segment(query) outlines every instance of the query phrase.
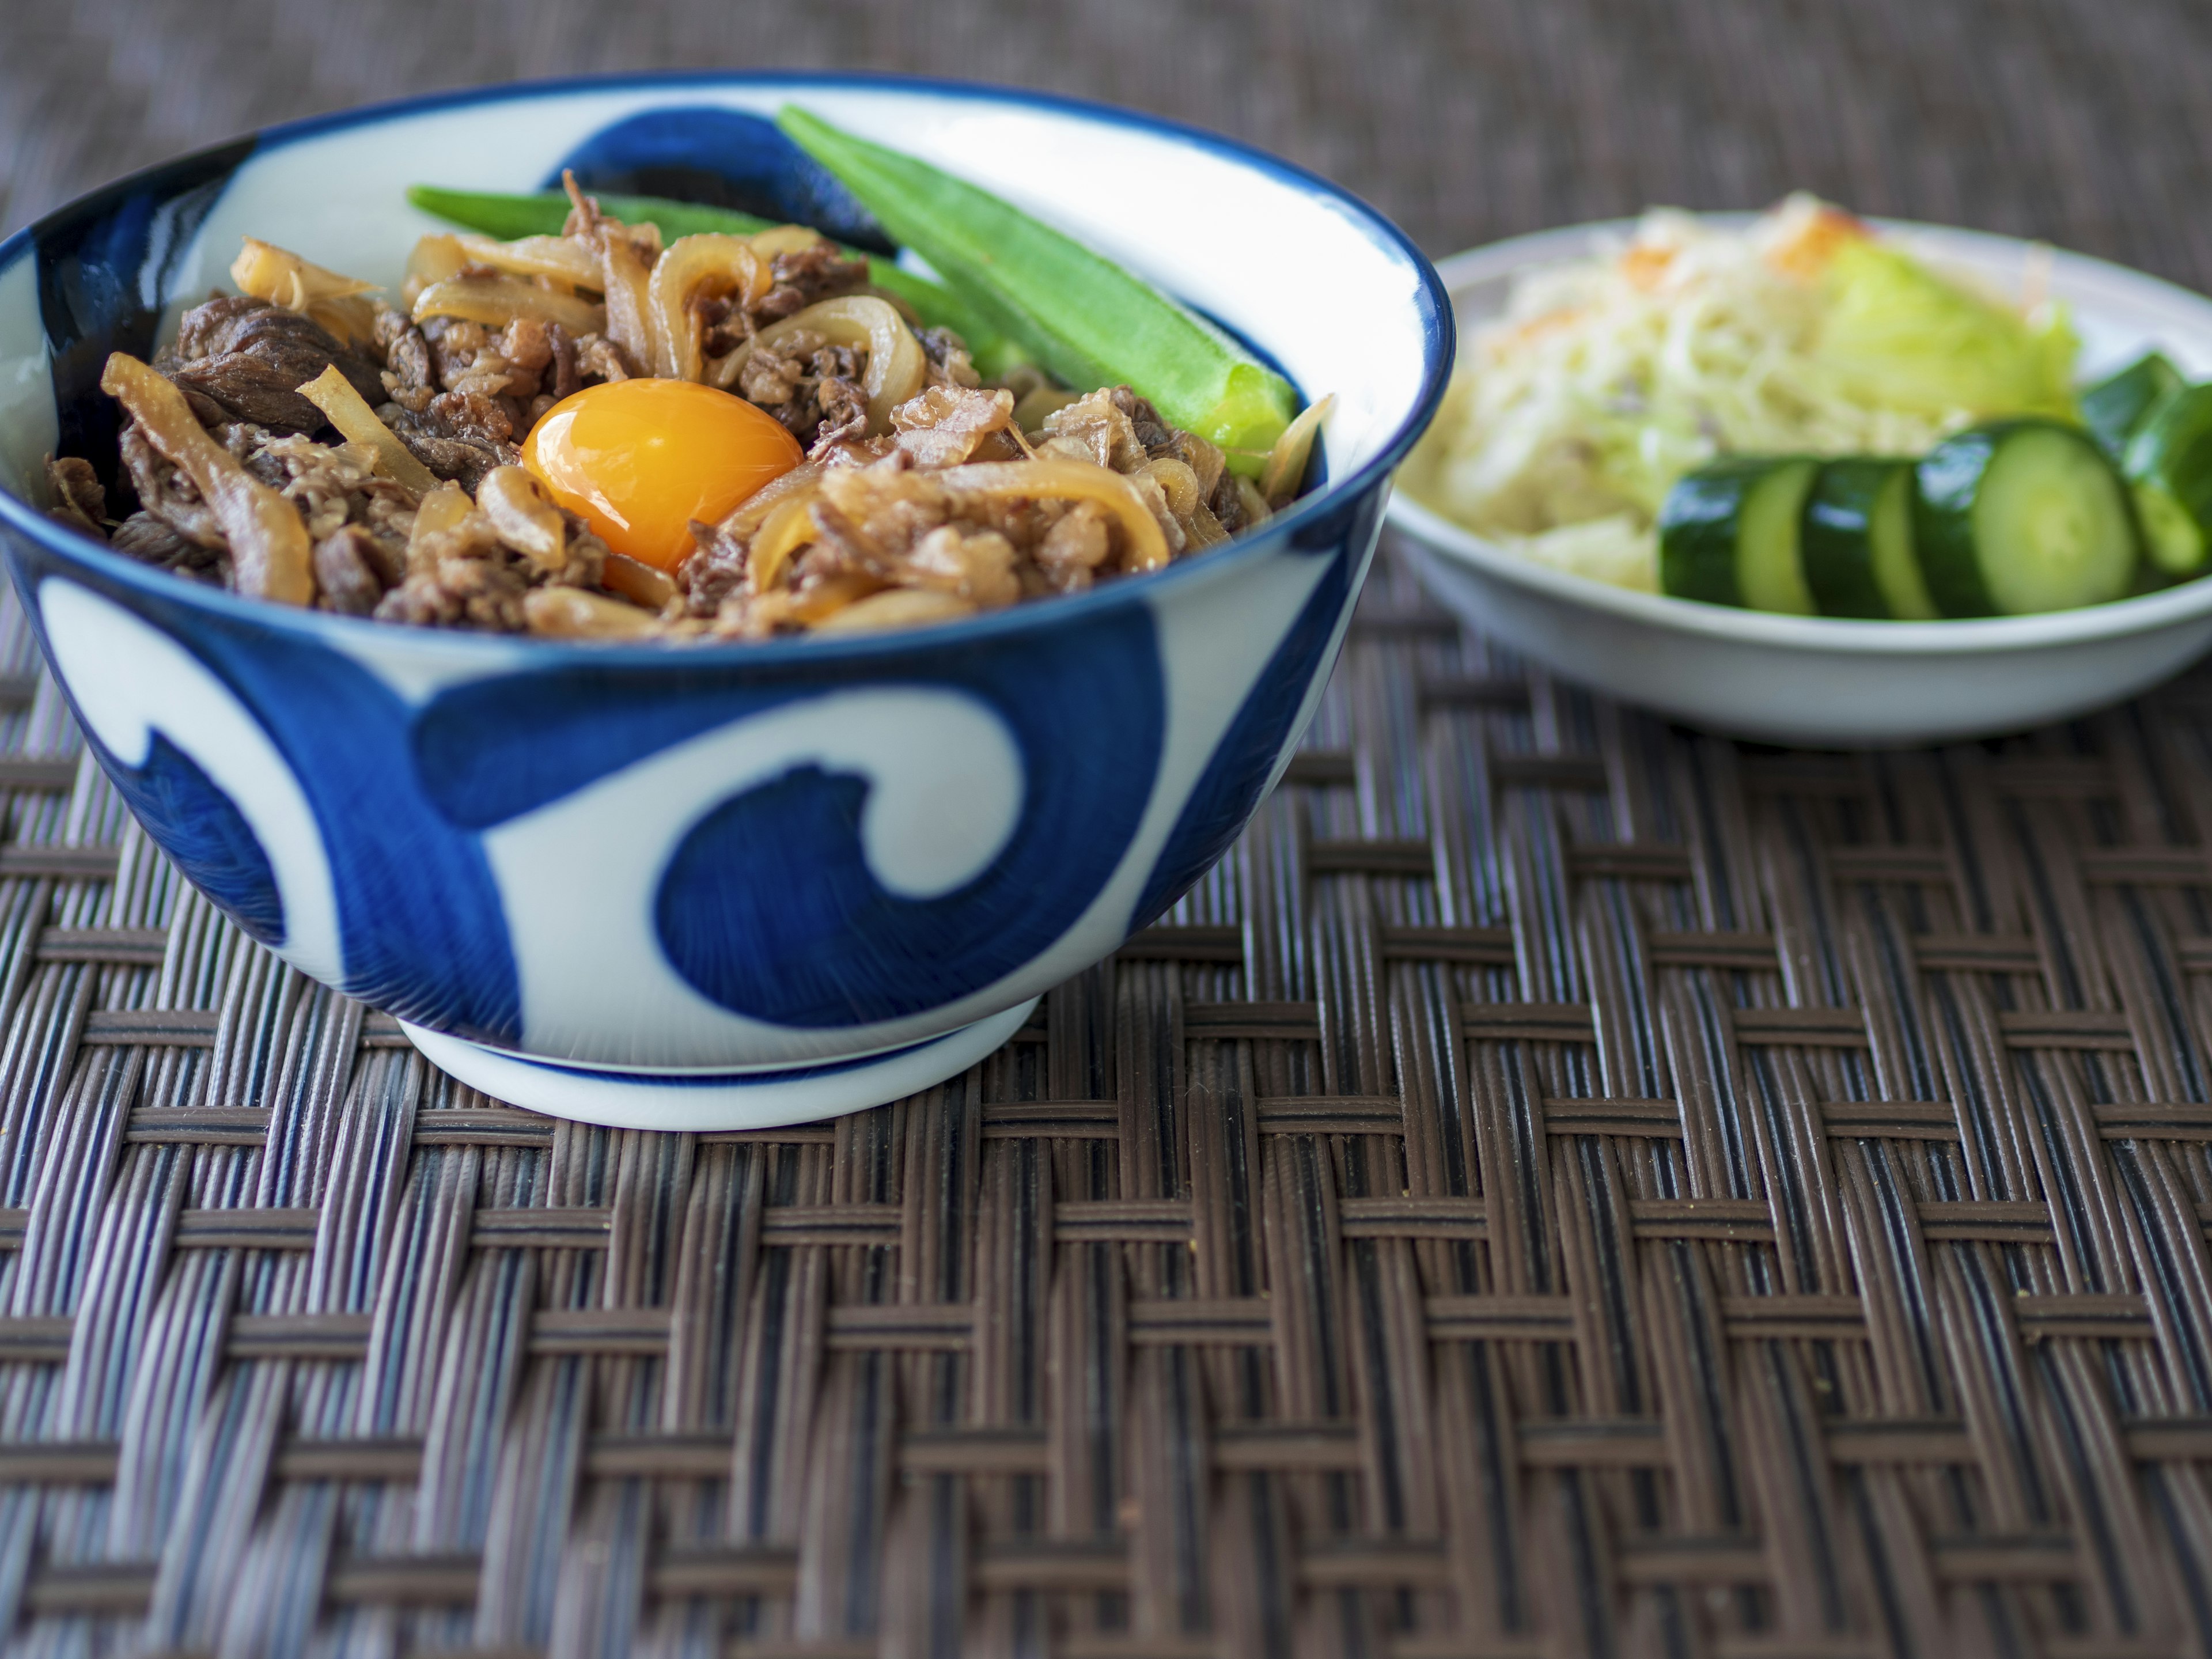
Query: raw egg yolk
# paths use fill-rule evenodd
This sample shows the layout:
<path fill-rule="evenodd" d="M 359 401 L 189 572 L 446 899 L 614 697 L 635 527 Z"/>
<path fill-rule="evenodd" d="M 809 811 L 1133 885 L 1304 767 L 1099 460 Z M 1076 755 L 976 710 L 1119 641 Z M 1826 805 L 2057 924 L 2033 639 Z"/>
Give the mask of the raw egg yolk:
<path fill-rule="evenodd" d="M 588 386 L 556 404 L 537 422 L 523 446 L 522 460 L 559 505 L 583 517 L 612 550 L 665 571 L 672 571 L 692 550 L 691 520 L 714 523 L 768 483 L 799 465 L 805 455 L 795 438 L 773 417 L 738 397 L 698 383 L 665 379 L 634 379 Z"/>

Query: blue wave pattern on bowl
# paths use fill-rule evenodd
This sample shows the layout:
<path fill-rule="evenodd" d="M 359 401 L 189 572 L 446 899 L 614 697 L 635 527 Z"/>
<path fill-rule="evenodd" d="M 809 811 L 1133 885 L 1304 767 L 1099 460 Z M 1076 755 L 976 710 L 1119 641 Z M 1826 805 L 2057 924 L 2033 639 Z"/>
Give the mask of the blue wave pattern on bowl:
<path fill-rule="evenodd" d="M 1333 662 L 1366 560 L 1355 564 L 1340 556 L 1346 547 L 1371 548 L 1383 507 L 1379 495 L 1358 497 L 1291 538 L 1289 550 L 1303 556 L 1328 559 L 1310 596 L 1249 691 L 1180 815 L 1138 905 L 1133 926 L 1149 925 L 1175 902 L 1232 844 L 1258 801 L 1274 781 L 1310 711 L 1319 688 L 1315 665 Z"/>
<path fill-rule="evenodd" d="M 328 908 L 336 938 L 303 941 L 311 956 L 331 956 L 344 988 L 408 1018 L 481 1040 L 511 1043 L 522 1035 L 515 969 L 506 941 L 501 899 L 477 839 L 447 817 L 410 781 L 413 712 L 383 679 L 346 656 L 191 611 L 162 594 L 137 596 L 128 610 L 72 577 L 63 589 L 41 592 L 33 616 L 49 657 L 70 675 L 87 738 L 151 836 L 203 890 L 259 940 L 290 952 L 301 949 L 303 917 Z M 304 803 L 319 847 L 305 860 L 267 778 L 244 772 L 227 744 L 191 716 L 211 705 L 262 734 Z M 119 671 L 166 645 L 191 659 L 136 684 Z"/>
<path fill-rule="evenodd" d="M 48 348 L 58 427 L 56 453 L 91 458 L 104 483 L 113 484 L 120 417 L 114 403 L 98 393 L 99 379 L 108 355 L 118 349 L 145 358 L 153 353 L 163 301 L 173 290 L 185 252 L 230 177 L 253 151 L 252 140 L 239 140 L 163 168 L 157 183 L 118 186 L 101 212 L 62 216 L 36 231 L 38 301 Z"/>
<path fill-rule="evenodd" d="M 158 843 L 175 849 L 175 858 L 192 870 L 197 884 L 255 939 L 265 945 L 280 945 L 285 938 L 283 907 L 269 857 L 236 805 L 167 735 L 155 732 L 143 763 L 129 767 L 108 754 L 101 756 L 108 773 L 139 820 Z"/>
<path fill-rule="evenodd" d="M 1133 600 L 1091 629 L 1079 651 L 1038 639 L 969 659 L 923 653 L 876 666 L 866 684 L 957 694 L 1005 729 L 1019 775 L 1006 780 L 1019 806 L 986 869 L 951 890 L 922 898 L 887 890 L 865 854 L 862 814 L 880 777 L 794 748 L 771 777 L 708 803 L 673 846 L 653 899 L 655 935 L 684 980 L 722 1007 L 768 1023 L 799 1027 L 849 1026 L 900 1018 L 988 986 L 1036 955 L 1073 923 L 1113 872 L 1146 803 L 1127 781 L 1154 775 L 1164 730 L 1164 690 L 1150 612 Z M 684 740 L 857 689 L 850 669 L 834 664 L 764 676 L 748 671 L 742 651 L 702 661 L 672 687 L 668 675 L 591 664 L 480 682 L 442 693 L 421 713 L 414 732 L 417 775 L 429 799 L 449 823 L 489 831 Z M 938 768 L 944 758 L 929 751 L 884 757 L 891 767 Z M 650 859 L 655 846 L 646 830 L 638 851 Z"/>
<path fill-rule="evenodd" d="M 1312 711 L 1372 549 L 1384 478 L 1371 457 L 1325 507 L 1149 580 L 896 639 L 672 652 L 431 636 L 245 603 L 131 564 L 0 498 L 0 525 L 17 584 L 99 757 L 157 842 L 216 902 L 301 967 L 434 1034 L 593 1067 L 765 1069 L 785 1080 L 893 1055 L 1035 995 L 1169 907 L 1235 838 Z M 435 115 L 436 100 L 413 113 L 368 112 L 129 179 L 37 228 L 39 292 L 62 448 L 99 454 L 97 370 L 108 349 L 147 351 L 155 297 L 195 291 L 179 251 L 216 207 L 210 240 L 275 225 L 271 186 L 248 175 L 333 129 Z M 819 222 L 820 190 L 759 113 L 699 107 L 695 96 L 583 125 L 559 153 L 591 186 L 647 188 L 673 168 L 721 177 L 750 211 Z M 1418 429 L 1449 363 L 1449 324 L 1417 277 L 1428 334 L 1420 392 L 1389 458 Z M 10 272 L 30 249 L 0 249 L 0 360 L 9 357 Z M 860 220 L 832 228 L 865 241 Z"/>
<path fill-rule="evenodd" d="M 714 742 L 776 713 L 888 693 L 902 710 L 928 689 L 960 696 L 1011 736 L 1012 822 L 981 828 L 1000 850 L 983 871 L 949 891 L 918 896 L 890 890 L 869 863 L 860 818 L 872 791 L 899 769 L 946 765 L 943 736 L 903 759 L 890 742 L 875 774 L 790 741 L 776 750 L 766 778 L 668 816 L 647 802 L 629 851 L 663 873 L 652 896 L 653 938 L 684 980 L 722 1007 L 772 1025 L 805 1029 L 860 1026 L 918 1013 L 998 981 L 1046 951 L 1098 896 L 1127 854 L 1161 757 L 1165 690 L 1152 611 L 1138 599 L 1085 627 L 1079 649 L 1050 635 L 971 659 L 921 649 L 860 675 L 836 662 L 759 674 L 738 651 L 702 659 L 678 679 L 575 654 L 573 665 L 477 679 L 412 707 L 377 674 L 345 656 L 196 617 L 143 593 L 104 599 L 76 572 L 57 594 L 36 552 L 27 562 L 46 650 L 76 684 L 103 684 L 79 699 L 88 738 L 150 834 L 215 900 L 267 944 L 298 947 L 281 884 L 253 822 L 270 823 L 270 807 L 245 782 L 224 793 L 185 746 L 204 747 L 155 685 L 131 712 L 150 736 L 137 753 L 112 747 L 114 678 L 100 669 L 144 647 L 134 631 L 147 617 L 209 672 L 205 696 L 226 696 L 273 744 L 310 808 L 332 890 L 343 988 L 413 1023 L 505 1046 L 526 1039 L 507 919 L 520 907 L 556 905 L 607 873 L 556 857 L 524 858 L 502 876 L 485 854 L 486 839 L 549 816 L 690 740 Z M 1267 784 L 1330 651 L 1358 568 L 1340 546 L 1237 710 L 1120 932 L 1158 912 L 1219 855 Z M 719 789 L 730 769 L 702 767 L 699 787 Z"/>
<path fill-rule="evenodd" d="M 710 106 L 687 103 L 641 113 L 606 127 L 570 150 L 542 181 L 542 188 L 558 190 L 568 170 L 586 191 L 659 196 L 732 208 L 773 220 L 808 225 L 838 240 L 886 254 L 896 251 L 878 221 L 843 185 L 763 118 Z"/>

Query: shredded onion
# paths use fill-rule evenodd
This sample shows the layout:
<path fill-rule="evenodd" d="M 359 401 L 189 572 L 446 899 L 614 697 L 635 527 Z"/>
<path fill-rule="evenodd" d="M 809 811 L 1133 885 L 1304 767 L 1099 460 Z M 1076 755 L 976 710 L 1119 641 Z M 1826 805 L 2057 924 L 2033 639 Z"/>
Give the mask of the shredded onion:
<path fill-rule="evenodd" d="M 435 234 L 422 236 L 410 252 L 401 293 L 404 306 L 411 313 L 415 300 L 431 284 L 459 275 L 471 261 L 457 234 Z"/>
<path fill-rule="evenodd" d="M 1188 517 L 1182 520 L 1190 551 L 1200 551 L 1229 540 L 1228 532 L 1209 507 L 1202 501 Z"/>
<path fill-rule="evenodd" d="M 376 286 L 313 264 L 295 253 L 252 237 L 245 237 L 242 250 L 229 273 L 242 291 L 306 315 L 343 341 L 367 338 L 373 331 L 374 310 L 365 296 Z"/>
<path fill-rule="evenodd" d="M 602 280 L 602 268 L 597 252 L 581 240 L 565 236 L 530 236 L 507 242 L 469 232 L 454 237 L 468 259 L 514 275 L 550 277 L 579 287 L 598 289 Z"/>
<path fill-rule="evenodd" d="M 787 566 L 795 550 L 816 538 L 817 532 L 810 512 L 815 489 L 787 495 L 769 514 L 748 549 L 746 564 L 749 582 L 755 592 L 764 592 L 781 583 Z"/>
<path fill-rule="evenodd" d="M 457 483 L 447 481 L 421 497 L 407 548 L 407 564 L 410 574 L 423 574 L 432 570 L 437 560 L 433 540 L 459 529 L 474 510 L 470 498 Z"/>
<path fill-rule="evenodd" d="M 514 277 L 454 276 L 429 284 L 416 299 L 411 314 L 416 323 L 435 315 L 456 318 L 500 327 L 519 317 L 559 324 L 574 336 L 609 330 L 609 311 L 573 295 L 562 294 Z"/>
<path fill-rule="evenodd" d="M 1013 411 L 1013 421 L 1024 433 L 1040 431 L 1047 416 L 1077 401 L 1079 394 L 1058 387 L 1042 385 L 1022 396 Z"/>
<path fill-rule="evenodd" d="M 1170 510 L 1179 520 L 1187 519 L 1203 503 L 1196 473 L 1187 463 L 1167 456 L 1149 460 L 1139 471 L 1139 476 L 1149 476 L 1160 486 Z"/>
<path fill-rule="evenodd" d="M 1272 507 L 1279 507 L 1294 495 L 1300 484 L 1319 428 L 1335 400 L 1333 393 L 1311 404 L 1291 422 L 1269 451 L 1259 489 Z"/>
<path fill-rule="evenodd" d="M 1093 501 L 1106 508 L 1122 526 L 1126 545 L 1121 568 L 1133 572 L 1165 567 L 1172 558 L 1160 525 L 1133 485 L 1120 474 L 1091 462 L 1058 456 L 1043 456 L 1030 461 L 970 463 L 936 475 L 952 501 L 1054 499 Z"/>
<path fill-rule="evenodd" d="M 532 589 L 523 595 L 524 615 L 531 633 L 561 638 L 613 640 L 638 637 L 657 632 L 658 615 L 622 600 L 571 587 L 548 586 Z"/>
<path fill-rule="evenodd" d="M 373 455 L 376 468 L 419 497 L 436 489 L 440 481 L 376 416 L 362 395 L 333 364 L 326 367 L 319 376 L 296 389 L 319 410 L 348 441 L 362 447 Z"/>
<path fill-rule="evenodd" d="M 312 603 L 315 594 L 309 542 L 304 524 L 289 501 L 253 476 L 201 427 L 180 390 L 149 366 L 123 353 L 109 356 L 101 375 L 100 389 L 120 403 L 157 450 L 190 479 L 216 517 L 228 546 L 237 592 L 303 606 Z"/>
<path fill-rule="evenodd" d="M 833 612 L 816 624 L 814 631 L 824 635 L 874 632 L 928 625 L 956 620 L 976 614 L 974 603 L 942 591 L 925 588 L 892 588 L 860 598 Z"/>
<path fill-rule="evenodd" d="M 525 554 L 539 569 L 557 574 L 566 564 L 566 524 L 558 508 L 548 499 L 536 477 L 521 465 L 504 465 L 489 469 L 477 487 L 477 503 L 504 544 Z"/>
<path fill-rule="evenodd" d="M 756 535 L 775 508 L 788 497 L 799 493 L 811 494 L 827 469 L 823 462 L 805 462 L 775 478 L 743 501 L 720 522 L 720 530 L 742 542 Z"/>
<path fill-rule="evenodd" d="M 609 551 L 605 559 L 600 580 L 602 586 L 636 604 L 658 612 L 676 595 L 678 590 L 670 577 L 659 569 L 617 552 Z"/>
<path fill-rule="evenodd" d="M 785 618 L 811 627 L 858 600 L 882 589 L 883 584 L 874 577 L 858 572 L 833 576 L 801 592 L 790 592 L 775 597 L 786 600 Z"/>
<path fill-rule="evenodd" d="M 767 292 L 769 272 L 746 238 L 724 234 L 702 234 L 678 239 L 656 260 L 647 282 L 654 349 L 653 373 L 660 377 L 698 381 L 704 378 L 701 326 L 690 301 L 699 291 L 732 297 L 739 305 L 750 306 Z"/>
<path fill-rule="evenodd" d="M 630 240 L 618 230 L 603 227 L 599 236 L 606 335 L 640 374 L 650 374 L 658 359 L 649 295 L 650 270 Z"/>
<path fill-rule="evenodd" d="M 826 240 L 812 228 L 803 225 L 787 224 L 772 227 L 754 234 L 747 239 L 754 252 L 763 260 L 772 260 L 777 254 L 801 252 L 816 246 Z"/>
<path fill-rule="evenodd" d="M 818 302 L 764 330 L 753 341 L 753 349 L 771 346 L 797 332 L 811 331 L 838 345 L 865 349 L 869 353 L 865 386 L 868 399 L 871 436 L 890 430 L 890 411 L 920 392 L 927 374 L 927 358 L 920 343 L 895 308 L 882 300 L 865 295 L 849 295 Z"/>

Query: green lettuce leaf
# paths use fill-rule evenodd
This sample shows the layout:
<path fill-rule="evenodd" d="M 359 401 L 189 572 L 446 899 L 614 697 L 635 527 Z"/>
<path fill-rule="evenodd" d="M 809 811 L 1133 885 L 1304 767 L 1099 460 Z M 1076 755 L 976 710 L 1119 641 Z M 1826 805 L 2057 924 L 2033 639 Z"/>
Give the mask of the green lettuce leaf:
<path fill-rule="evenodd" d="M 2078 341 L 2063 306 L 2052 303 L 2032 319 L 1947 280 L 1909 253 L 1871 240 L 1859 240 L 1838 250 L 1827 276 L 1831 301 L 1812 355 L 1832 370 L 1850 393 L 1872 404 L 1933 416 L 1963 410 L 1979 417 L 2030 412 L 2076 419 L 2072 377 Z"/>

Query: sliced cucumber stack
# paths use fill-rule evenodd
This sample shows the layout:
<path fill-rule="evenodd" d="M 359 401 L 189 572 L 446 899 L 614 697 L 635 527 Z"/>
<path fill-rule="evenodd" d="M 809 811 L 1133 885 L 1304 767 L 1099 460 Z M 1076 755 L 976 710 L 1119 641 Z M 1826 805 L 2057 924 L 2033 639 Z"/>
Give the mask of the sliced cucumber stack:
<path fill-rule="evenodd" d="M 1967 429 L 1936 447 L 1917 465 L 1913 536 L 1929 592 L 1944 615 L 1955 617 L 2028 614 L 2075 608 L 2120 598 L 2130 590 L 2137 557 L 2136 538 L 2125 491 L 2107 459 L 2086 431 L 2052 421 L 2033 418 L 1995 422 Z"/>
<path fill-rule="evenodd" d="M 2184 387 L 2162 402 L 2127 444 L 2123 463 L 2153 563 L 2167 574 L 2184 577 L 2203 571 L 2212 555 L 2212 383 Z"/>
<path fill-rule="evenodd" d="M 2163 403 L 2182 390 L 2185 383 L 2180 373 L 2163 354 L 2154 350 L 2080 393 L 2079 405 L 2082 421 L 2114 462 L 2120 462 L 2131 438 L 2142 428 Z"/>
<path fill-rule="evenodd" d="M 1791 614 L 1813 615 L 1817 608 L 1800 556 L 1802 508 L 1820 464 L 1805 458 L 1731 457 L 1683 477 L 1669 492 L 1659 518 L 1661 586 L 1665 593 L 1712 603 Z"/>
<path fill-rule="evenodd" d="M 1807 501 L 1802 532 L 1802 558 L 1808 583 L 1822 614 L 1835 617 L 1922 621 L 1940 616 L 1923 580 L 1913 539 L 1913 464 L 1892 458 L 1854 458 L 1834 460 L 1821 467 Z"/>

